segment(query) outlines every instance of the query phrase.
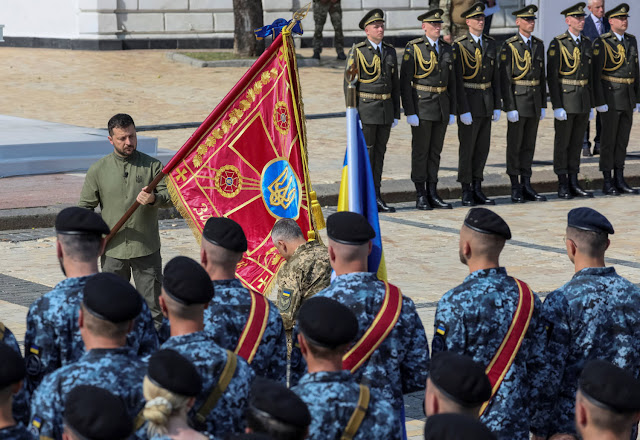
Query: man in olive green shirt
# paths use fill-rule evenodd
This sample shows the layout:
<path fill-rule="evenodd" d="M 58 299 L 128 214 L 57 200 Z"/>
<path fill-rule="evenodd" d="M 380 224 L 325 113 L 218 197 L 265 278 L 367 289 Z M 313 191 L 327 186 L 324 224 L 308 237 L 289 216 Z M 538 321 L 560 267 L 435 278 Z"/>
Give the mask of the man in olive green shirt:
<path fill-rule="evenodd" d="M 102 271 L 116 273 L 128 281 L 132 273 L 137 288 L 148 304 L 157 327 L 162 322 L 162 315 L 157 301 L 161 292 L 162 268 L 158 222 L 158 208 L 171 206 L 171 201 L 164 181 L 158 184 L 154 191 L 150 193 L 144 192 L 147 186 L 164 167 L 161 162 L 137 150 L 137 139 L 134 121 L 128 114 L 117 114 L 108 121 L 109 141 L 114 147 L 114 151 L 92 165 L 87 173 L 78 206 L 93 209 L 100 204 L 102 217 L 111 229 L 136 200 L 142 205 L 138 208 L 107 245 L 104 253 L 101 258 Z"/>

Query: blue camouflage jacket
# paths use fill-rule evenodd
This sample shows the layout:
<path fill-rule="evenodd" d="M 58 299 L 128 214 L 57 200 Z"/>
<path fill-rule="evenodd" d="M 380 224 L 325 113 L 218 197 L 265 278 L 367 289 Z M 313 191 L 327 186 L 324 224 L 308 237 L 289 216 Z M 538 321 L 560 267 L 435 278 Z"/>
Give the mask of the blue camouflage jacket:
<path fill-rule="evenodd" d="M 214 387 L 218 382 L 227 360 L 227 352 L 213 341 L 211 335 L 204 331 L 189 334 L 170 337 L 160 348 L 175 350 L 193 362 L 200 374 L 203 386 L 202 390 L 189 414 L 190 421 L 196 421 L 195 416 L 197 412 L 205 403 Z M 238 357 L 236 370 L 227 388 L 212 411 L 208 415 L 204 429 L 209 433 L 217 437 L 224 438 L 229 434 L 243 431 L 245 427 L 244 414 L 248 404 L 248 397 L 254 377 L 254 372 L 242 358 Z"/>
<path fill-rule="evenodd" d="M 0 429 L 0 440 L 33 440 L 33 436 L 29 432 L 22 423 L 18 423 L 15 425 Z"/>
<path fill-rule="evenodd" d="M 380 392 L 383 398 L 392 403 L 395 411 L 400 412 L 403 407 L 403 394 L 425 389 L 427 373 L 430 361 L 428 345 L 424 328 L 412 300 L 403 295 L 400 317 L 393 329 L 365 363 L 352 374 L 356 382 L 363 383 Z M 337 276 L 329 287 L 319 292 L 317 296 L 332 298 L 350 308 L 358 319 L 359 328 L 356 340 L 360 339 L 371 325 L 382 305 L 385 294 L 385 284 L 378 280 L 376 274 L 365 272 L 358 272 Z M 291 384 L 296 384 L 306 369 L 306 365 L 295 343 L 291 357 Z M 297 341 L 298 325 L 294 329 L 293 341 Z"/>
<path fill-rule="evenodd" d="M 22 356 L 22 354 L 20 350 L 19 345 L 16 338 L 9 328 L 4 327 L 4 326 L 0 321 L 0 325 L 4 329 L 2 335 L 2 342 L 10 346 L 11 348 Z"/>
<path fill-rule="evenodd" d="M 78 326 L 78 316 L 83 297 L 82 290 L 90 276 L 74 278 L 67 278 L 56 285 L 53 290 L 45 294 L 31 305 L 27 317 L 27 328 L 25 338 L 25 348 L 27 371 L 26 392 L 30 394 L 34 391 L 46 375 L 81 358 L 85 353 L 85 349 Z M 156 351 L 159 345 L 152 318 L 147 304 L 143 301 L 142 311 L 136 320 L 133 329 L 127 336 L 127 343 L 140 357 L 151 354 Z"/>
<path fill-rule="evenodd" d="M 126 347 L 114 349 L 92 349 L 76 362 L 62 367 L 46 376 L 33 395 L 31 403 L 31 420 L 29 430 L 36 436 L 58 440 L 62 439 L 63 423 L 64 401 L 68 392 L 78 385 L 92 385 L 104 388 L 123 399 L 132 419 L 141 411 L 145 403 L 142 390 L 143 379 L 146 373 L 146 365 L 138 359 L 133 349 Z"/>
<path fill-rule="evenodd" d="M 549 294 L 542 307 L 542 315 L 548 329 L 543 364 L 537 366 L 537 375 L 544 379 L 540 384 L 540 398 L 531 424 L 533 433 L 540 435 L 551 435 L 555 433 L 576 433 L 574 422 L 574 408 L 578 379 L 585 363 L 593 359 L 605 359 L 628 371 L 636 377 L 640 377 L 640 288 L 616 273 L 614 267 L 583 268 L 565 285 Z"/>
<path fill-rule="evenodd" d="M 236 279 L 213 281 L 215 294 L 204 314 L 205 329 L 212 335 L 216 343 L 222 347 L 234 352 L 249 316 L 251 305 L 251 299 L 249 291 Z M 286 379 L 287 355 L 286 337 L 282 320 L 278 308 L 270 302 L 270 306 L 267 325 L 263 335 L 262 340 L 250 365 L 257 375 L 284 383 Z"/>
<path fill-rule="evenodd" d="M 503 267 L 497 268 L 476 271 L 467 276 L 462 284 L 449 291 L 439 300 L 435 318 L 435 334 L 432 345 L 433 353 L 448 350 L 469 356 L 482 365 L 488 366 L 507 334 L 519 301 L 519 288 Z M 541 302 L 536 294 L 533 314 L 523 341 L 495 396 L 491 400 L 480 420 L 502 440 L 529 439 L 529 409 L 536 396 L 538 378 L 529 373 L 529 364 L 541 356 L 544 344 L 544 326 L 540 317 Z"/>
<path fill-rule="evenodd" d="M 13 402 L 12 409 L 14 418 L 18 421 L 24 423 L 28 423 L 29 411 L 29 404 L 24 383 L 23 385 L 18 393 L 13 396 Z M 2 337 L 2 342 L 10 346 L 15 351 L 22 356 L 18 342 L 13 333 L 0 322 L 0 329 L 3 328 Z M 11 438 L 9 437 L 1 437 L 2 431 L 0 431 L 0 439 L 5 438 Z"/>
<path fill-rule="evenodd" d="M 308 439 L 313 440 L 319 440 L 340 439 L 347 425 L 357 406 L 360 392 L 359 386 L 350 372 L 344 370 L 339 372 L 318 372 L 304 375 L 292 390 L 306 403 L 312 416 Z M 357 440 L 383 439 L 388 440 L 402 440 L 402 428 L 397 413 L 393 408 L 390 401 L 385 401 L 377 390 L 371 390 L 370 400 L 366 414 L 356 434 L 353 438 Z"/>

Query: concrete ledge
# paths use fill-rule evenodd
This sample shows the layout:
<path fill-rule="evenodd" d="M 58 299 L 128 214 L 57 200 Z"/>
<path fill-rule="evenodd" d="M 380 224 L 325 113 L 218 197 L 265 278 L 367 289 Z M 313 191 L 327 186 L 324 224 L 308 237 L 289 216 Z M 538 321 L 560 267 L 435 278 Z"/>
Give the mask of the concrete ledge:
<path fill-rule="evenodd" d="M 173 61 L 190 65 L 194 67 L 251 67 L 256 59 L 240 59 L 230 60 L 208 61 L 199 60 L 180 53 L 170 52 L 166 54 L 167 58 Z M 320 66 L 320 61 L 312 58 L 304 58 L 298 57 L 297 62 L 299 67 L 315 67 Z"/>

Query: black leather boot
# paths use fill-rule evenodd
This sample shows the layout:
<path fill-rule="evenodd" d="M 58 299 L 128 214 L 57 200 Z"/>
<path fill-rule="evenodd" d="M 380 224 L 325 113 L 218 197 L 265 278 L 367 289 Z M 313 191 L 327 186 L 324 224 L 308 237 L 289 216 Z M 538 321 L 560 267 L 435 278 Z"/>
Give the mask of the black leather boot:
<path fill-rule="evenodd" d="M 611 171 L 603 171 L 603 190 L 604 195 L 612 195 L 617 196 L 621 194 L 616 187 L 612 179 Z"/>
<path fill-rule="evenodd" d="M 572 195 L 578 197 L 582 197 L 593 198 L 594 196 L 593 192 L 582 189 L 579 184 L 577 174 L 569 174 L 569 188 Z"/>
<path fill-rule="evenodd" d="M 616 187 L 620 193 L 631 194 L 639 194 L 640 191 L 629 186 L 624 179 L 623 169 L 614 169 L 614 182 Z"/>
<path fill-rule="evenodd" d="M 424 182 L 414 182 L 417 194 L 416 205 L 417 210 L 433 210 L 428 200 L 426 191 L 426 187 Z"/>
<path fill-rule="evenodd" d="M 531 178 L 527 176 L 521 176 L 521 180 L 523 189 L 523 195 L 525 200 L 532 201 L 545 201 L 547 200 L 546 196 L 538 194 L 531 186 Z"/>
<path fill-rule="evenodd" d="M 571 193 L 569 188 L 568 177 L 566 174 L 560 174 L 562 175 L 558 175 L 558 197 L 564 199 L 571 199 L 574 197 Z"/>
<path fill-rule="evenodd" d="M 599 141 L 595 141 L 594 144 L 592 156 L 593 154 L 593 156 L 601 154 L 600 153 L 600 143 Z"/>
<path fill-rule="evenodd" d="M 431 182 L 427 182 L 427 195 L 428 201 L 433 208 L 440 209 L 452 209 L 452 205 L 443 201 L 440 197 L 437 192 L 437 183 Z"/>
<path fill-rule="evenodd" d="M 376 197 L 378 213 L 379 212 L 391 213 L 396 212 L 396 208 L 388 206 L 385 202 L 381 197 L 380 189 L 378 187 L 376 190 Z"/>
<path fill-rule="evenodd" d="M 523 194 L 522 188 L 517 175 L 510 175 L 511 185 L 511 199 L 512 203 L 524 203 L 525 201 Z"/>
<path fill-rule="evenodd" d="M 483 193 L 481 185 L 482 181 L 480 180 L 475 180 L 473 183 L 473 189 L 474 201 L 478 204 L 491 205 L 495 205 L 495 201 L 488 198 Z"/>
<path fill-rule="evenodd" d="M 465 206 L 475 206 L 474 198 L 474 194 L 470 184 L 466 183 L 462 183 L 462 205 Z"/>

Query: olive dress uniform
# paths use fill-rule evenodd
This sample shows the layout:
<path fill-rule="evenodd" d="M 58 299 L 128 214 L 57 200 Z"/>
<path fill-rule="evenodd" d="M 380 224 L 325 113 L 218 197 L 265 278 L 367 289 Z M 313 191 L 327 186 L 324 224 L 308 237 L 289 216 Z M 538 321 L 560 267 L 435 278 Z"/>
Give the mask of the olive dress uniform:
<path fill-rule="evenodd" d="M 497 49 L 494 39 L 487 35 L 482 35 L 477 43 L 470 32 L 455 40 L 453 45 L 454 57 L 454 65 L 457 81 L 457 91 L 456 95 L 458 116 L 459 154 L 458 180 L 462 185 L 463 196 L 462 201 L 464 206 L 472 206 L 476 204 L 496 204 L 482 193 L 481 184 L 490 146 L 491 124 L 494 111 L 502 108 L 501 102 L 497 56 Z M 467 18 L 484 16 L 484 4 L 478 3 L 461 15 Z M 465 125 L 459 118 L 466 113 L 470 113 L 473 119 L 471 125 Z"/>
<path fill-rule="evenodd" d="M 576 42 L 568 30 L 551 41 L 547 54 L 547 78 L 552 106 L 554 110 L 555 137 L 554 142 L 554 171 L 558 176 L 559 183 L 558 194 L 560 198 L 569 199 L 575 196 L 584 197 L 593 197 L 593 193 L 583 190 L 578 183 L 580 156 L 583 138 L 589 118 L 589 113 L 593 106 L 593 99 L 591 75 L 591 61 L 592 57 L 591 42 L 586 36 L 578 36 Z M 561 12 L 566 16 L 584 16 L 584 3 L 579 3 Z"/>
<path fill-rule="evenodd" d="M 407 42 L 401 67 L 400 79 L 403 107 L 405 116 L 418 115 L 420 125 L 411 127 L 412 139 L 411 178 L 415 185 L 417 193 L 417 209 L 452 208 L 451 204 L 443 202 L 437 193 L 438 172 L 440 164 L 440 157 L 448 123 L 455 113 L 455 76 L 453 68 L 453 50 L 441 37 L 433 44 L 426 35 Z M 421 22 L 442 23 L 443 9 L 434 9 L 418 17 Z"/>
<path fill-rule="evenodd" d="M 362 124 L 362 129 L 369 154 L 376 192 L 379 212 L 395 212 L 394 208 L 388 207 L 381 198 L 380 190 L 384 159 L 387 144 L 394 121 L 400 119 L 400 87 L 398 75 L 396 51 L 393 46 L 383 41 L 378 47 L 374 47 L 368 39 L 357 44 L 351 49 L 348 60 L 353 59 L 356 63 L 359 74 L 356 86 L 358 98 L 357 107 Z M 360 22 L 360 28 L 364 30 L 367 25 L 377 21 L 384 21 L 383 11 L 378 8 L 368 12 Z M 345 94 L 347 84 L 345 81 Z"/>
<path fill-rule="evenodd" d="M 546 197 L 540 195 L 531 187 L 532 165 L 539 122 L 546 106 L 546 81 L 544 65 L 544 42 L 532 35 L 525 41 L 519 33 L 505 41 L 500 52 L 500 80 L 504 112 L 517 112 L 517 120 L 513 122 L 509 121 L 507 131 L 507 148 L 506 153 L 507 173 L 511 178 L 512 192 L 511 198 L 513 202 L 536 201 L 545 201 Z M 536 5 L 531 5 L 512 13 L 517 17 L 523 19 L 535 19 Z"/>
<path fill-rule="evenodd" d="M 637 40 L 632 34 L 623 33 L 621 41 L 613 31 L 601 35 L 593 44 L 593 82 L 595 105 L 598 107 L 607 105 L 608 110 L 601 113 L 603 127 L 602 132 L 600 156 L 600 168 L 604 176 L 603 193 L 611 195 L 622 193 L 638 194 L 638 190 L 631 188 L 624 180 L 623 171 L 633 118 L 633 111 L 640 99 L 640 84 Z M 630 7 L 624 3 L 607 12 L 607 18 L 626 17 Z M 614 181 L 610 180 L 612 169 L 614 173 Z"/>

